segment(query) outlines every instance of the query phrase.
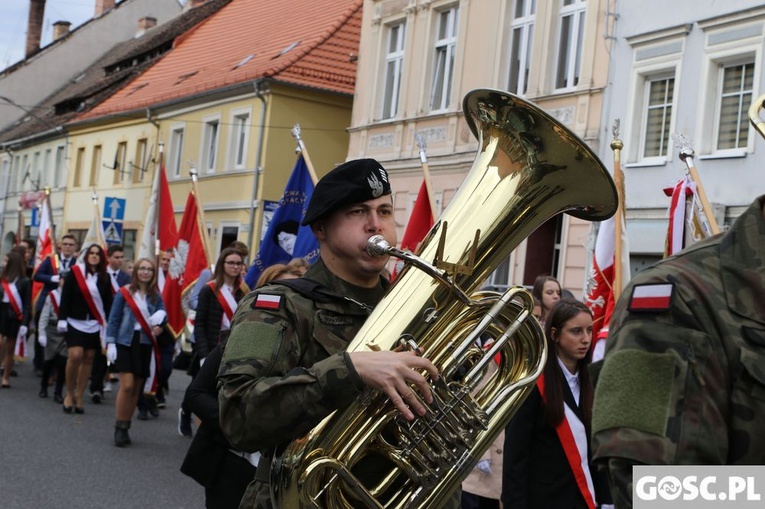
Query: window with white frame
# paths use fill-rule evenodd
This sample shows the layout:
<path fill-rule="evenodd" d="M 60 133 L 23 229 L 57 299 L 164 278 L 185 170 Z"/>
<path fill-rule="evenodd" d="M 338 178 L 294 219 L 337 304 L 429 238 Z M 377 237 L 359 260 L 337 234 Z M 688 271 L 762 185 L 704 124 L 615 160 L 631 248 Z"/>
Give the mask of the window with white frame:
<path fill-rule="evenodd" d="M 405 23 L 401 22 L 387 27 L 387 46 L 385 62 L 386 62 L 384 92 L 381 118 L 384 119 L 394 118 L 398 112 L 400 87 L 404 57 Z"/>
<path fill-rule="evenodd" d="M 56 148 L 54 168 L 53 182 L 52 184 L 54 188 L 62 187 L 63 176 L 65 161 L 65 146 L 61 145 Z"/>
<path fill-rule="evenodd" d="M 30 179 L 32 186 L 39 186 L 41 181 L 40 177 L 41 175 L 41 170 L 40 166 L 41 162 L 41 153 L 37 150 L 33 155 L 33 160 L 31 169 L 30 173 L 28 177 Z"/>
<path fill-rule="evenodd" d="M 117 150 L 115 155 L 115 159 L 113 164 L 114 172 L 114 185 L 125 181 L 125 178 L 129 170 L 126 164 L 127 142 L 120 142 L 117 146 Z"/>
<path fill-rule="evenodd" d="M 536 0 L 516 0 L 513 18 L 511 24 L 509 60 L 508 90 L 514 94 L 523 95 L 527 90 L 530 65 L 530 57 L 533 38 L 536 7 Z"/>
<path fill-rule="evenodd" d="M 218 118 L 213 120 L 208 120 L 204 123 L 203 142 L 202 165 L 206 172 L 211 173 L 215 171 L 217 155 L 217 151 L 219 132 L 219 128 L 220 122 Z"/>
<path fill-rule="evenodd" d="M 185 129 L 182 127 L 178 127 L 173 129 L 171 133 L 169 162 L 172 169 L 173 174 L 176 178 L 181 176 L 182 159 L 184 138 L 184 133 Z"/>
<path fill-rule="evenodd" d="M 580 74 L 586 5 L 586 0 L 562 0 L 562 4 L 559 14 L 560 19 L 559 38 L 555 88 L 560 89 L 572 88 L 578 85 Z"/>
<path fill-rule="evenodd" d="M 234 114 L 232 124 L 230 150 L 229 158 L 230 164 L 234 169 L 245 169 L 247 161 L 247 145 L 249 129 L 250 116 L 249 112 Z"/>
<path fill-rule="evenodd" d="M 430 109 L 434 111 L 446 109 L 449 105 L 450 100 L 457 41 L 458 13 L 459 9 L 455 6 L 437 13 L 436 37 L 434 46 L 435 56 L 433 67 L 433 77 L 431 94 Z"/>
<path fill-rule="evenodd" d="M 643 121 L 644 128 L 641 135 L 642 158 L 661 157 L 667 157 L 671 138 L 670 128 L 672 117 L 672 110 L 674 94 L 674 77 L 661 77 L 646 80 L 644 93 L 645 112 L 643 116 Z"/>
<path fill-rule="evenodd" d="M 52 153 L 52 149 L 49 148 L 45 150 L 43 155 L 42 166 L 42 181 L 44 186 L 49 186 L 51 177 L 50 172 L 51 157 Z"/>
<path fill-rule="evenodd" d="M 138 183 L 143 182 L 145 173 L 148 169 L 149 159 L 147 149 L 148 140 L 146 138 L 138 139 L 136 146 L 135 157 L 130 169 L 133 183 Z"/>
<path fill-rule="evenodd" d="M 754 60 L 748 62 L 721 65 L 718 87 L 719 93 L 717 106 L 715 146 L 717 150 L 724 150 L 746 148 L 748 141 L 748 110 L 752 101 L 754 78 Z"/>

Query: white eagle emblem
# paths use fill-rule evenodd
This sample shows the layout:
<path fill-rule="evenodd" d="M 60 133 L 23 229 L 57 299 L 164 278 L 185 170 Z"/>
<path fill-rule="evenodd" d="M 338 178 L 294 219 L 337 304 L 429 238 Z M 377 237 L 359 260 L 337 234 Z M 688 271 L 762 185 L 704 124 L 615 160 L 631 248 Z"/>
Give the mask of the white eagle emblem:
<path fill-rule="evenodd" d="M 179 240 L 177 247 L 174 250 L 174 254 L 170 261 L 170 265 L 168 272 L 172 279 L 179 279 L 183 274 L 185 270 L 185 267 L 189 252 L 189 243 L 185 240 Z"/>
<path fill-rule="evenodd" d="M 376 174 L 371 174 L 367 179 L 369 184 L 372 191 L 372 197 L 377 198 L 381 196 L 383 192 L 383 184 L 378 178 Z"/>

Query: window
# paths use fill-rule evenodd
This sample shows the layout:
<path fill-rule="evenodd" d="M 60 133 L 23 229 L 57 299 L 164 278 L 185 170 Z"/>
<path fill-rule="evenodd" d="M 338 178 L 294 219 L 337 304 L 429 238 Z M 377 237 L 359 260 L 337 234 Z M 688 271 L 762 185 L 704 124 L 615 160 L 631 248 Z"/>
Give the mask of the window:
<path fill-rule="evenodd" d="M 202 164 L 205 170 L 210 173 L 215 171 L 217 152 L 219 125 L 219 120 L 210 120 L 205 122 L 204 126 Z"/>
<path fill-rule="evenodd" d="M 511 26 L 510 57 L 508 83 L 508 90 L 514 94 L 523 95 L 527 91 L 530 62 L 530 55 L 533 37 L 536 4 L 536 0 L 518 0 L 515 4 L 515 9 Z"/>
<path fill-rule="evenodd" d="M 148 164 L 147 139 L 139 139 L 136 146 L 134 161 L 131 166 L 132 180 L 133 183 L 138 183 L 143 182 L 145 172 L 148 171 Z"/>
<path fill-rule="evenodd" d="M 400 23 L 389 27 L 387 31 L 388 35 L 386 58 L 385 83 L 382 111 L 382 119 L 394 118 L 398 112 L 399 96 L 404 56 L 405 23 Z"/>
<path fill-rule="evenodd" d="M 170 156 L 169 160 L 173 173 L 176 178 L 181 176 L 181 166 L 184 137 L 184 127 L 172 129 L 171 136 Z"/>
<path fill-rule="evenodd" d="M 86 148 L 82 147 L 77 150 L 75 161 L 75 170 L 73 180 L 73 187 L 80 187 L 83 171 L 84 162 L 85 154 L 85 149 Z"/>
<path fill-rule="evenodd" d="M 127 143 L 125 142 L 118 143 L 113 166 L 114 176 L 114 185 L 125 181 L 126 176 L 130 170 L 126 164 Z"/>
<path fill-rule="evenodd" d="M 41 161 L 41 155 L 39 151 L 33 153 L 33 161 L 31 170 L 27 178 L 29 179 L 32 187 L 39 187 L 41 182 L 40 176 L 41 174 L 41 170 L 40 165 Z"/>
<path fill-rule="evenodd" d="M 62 184 L 62 180 L 65 161 L 65 146 L 58 146 L 56 149 L 53 180 L 52 184 L 54 188 L 59 188 Z"/>
<path fill-rule="evenodd" d="M 43 184 L 40 184 L 45 186 L 49 185 L 51 177 L 50 172 L 51 157 L 52 153 L 52 149 L 49 148 L 45 150 L 43 157 L 42 164 L 42 180 Z"/>
<path fill-rule="evenodd" d="M 754 74 L 754 61 L 741 64 L 723 65 L 719 76 L 720 82 L 718 86 L 720 93 L 718 102 L 716 124 L 717 128 L 716 143 L 716 149 L 721 150 L 746 148 L 748 140 L 748 108 L 752 101 Z"/>
<path fill-rule="evenodd" d="M 450 100 L 457 39 L 458 13 L 458 7 L 453 7 L 438 13 L 437 28 L 437 37 L 435 43 L 435 59 L 433 67 L 433 82 L 430 105 L 432 111 L 446 109 L 449 105 Z"/>
<path fill-rule="evenodd" d="M 560 12 L 560 27 L 555 88 L 559 89 L 572 88 L 578 85 L 580 73 L 586 4 L 586 0 L 562 0 L 562 6 Z"/>
<path fill-rule="evenodd" d="M 19 182 L 23 175 L 21 164 L 21 160 L 20 156 L 16 156 L 11 176 L 11 191 L 15 192 L 19 190 Z"/>
<path fill-rule="evenodd" d="M 25 178 L 30 171 L 29 158 L 28 154 L 24 154 L 22 157 L 21 170 L 18 174 L 18 184 L 17 188 L 20 193 L 23 190 Z"/>
<path fill-rule="evenodd" d="M 125 260 L 135 260 L 137 255 L 136 250 L 137 230 L 133 229 L 123 229 L 122 245 L 124 249 L 124 256 Z"/>
<path fill-rule="evenodd" d="M 670 141 L 670 128 L 672 113 L 674 78 L 661 78 L 646 81 L 645 89 L 646 99 L 645 97 L 646 110 L 642 143 L 643 149 L 642 158 L 659 157 L 667 157 Z"/>
<path fill-rule="evenodd" d="M 90 177 L 89 182 L 89 186 L 93 187 L 97 186 L 98 180 L 98 171 L 101 164 L 101 158 L 102 146 L 97 144 L 94 148 L 92 156 Z"/>
<path fill-rule="evenodd" d="M 247 141 L 248 141 L 250 113 L 242 113 L 234 115 L 232 124 L 231 141 L 231 145 L 229 159 L 231 166 L 236 169 L 245 169 L 247 161 Z"/>

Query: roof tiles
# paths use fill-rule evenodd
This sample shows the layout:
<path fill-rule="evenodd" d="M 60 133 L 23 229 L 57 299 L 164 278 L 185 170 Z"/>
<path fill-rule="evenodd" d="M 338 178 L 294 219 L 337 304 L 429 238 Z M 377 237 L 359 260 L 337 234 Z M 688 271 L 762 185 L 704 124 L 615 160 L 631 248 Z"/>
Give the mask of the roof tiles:
<path fill-rule="evenodd" d="M 358 52 L 361 23 L 362 0 L 291 0 L 287 3 L 268 0 L 233 0 L 230 4 L 177 40 L 173 51 L 116 94 L 80 118 L 84 119 L 139 109 L 260 78 L 270 78 L 288 83 L 341 93 L 353 94 L 356 70 L 355 56 Z"/>

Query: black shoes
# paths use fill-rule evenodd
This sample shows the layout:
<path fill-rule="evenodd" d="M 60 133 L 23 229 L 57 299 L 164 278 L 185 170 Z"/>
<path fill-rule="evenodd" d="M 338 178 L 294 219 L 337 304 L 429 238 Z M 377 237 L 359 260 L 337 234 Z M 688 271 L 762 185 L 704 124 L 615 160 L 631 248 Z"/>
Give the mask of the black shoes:
<path fill-rule="evenodd" d="M 91 399 L 94 404 L 101 404 L 103 398 L 103 394 L 102 393 L 97 391 L 98 392 L 95 392 L 91 393 Z"/>
<path fill-rule="evenodd" d="M 120 447 L 124 447 L 131 444 L 132 442 L 129 436 L 128 431 L 130 427 L 131 421 L 115 421 L 115 431 L 114 438 L 115 446 Z"/>
<path fill-rule="evenodd" d="M 181 436 L 188 437 L 193 437 L 193 432 L 191 419 L 191 415 L 184 412 L 182 408 L 178 412 L 178 431 Z"/>
<path fill-rule="evenodd" d="M 148 420 L 148 414 L 146 409 L 142 408 L 138 409 L 137 419 L 140 420 Z"/>
<path fill-rule="evenodd" d="M 41 389 L 38 394 L 39 397 L 42 398 L 46 398 L 48 397 L 48 393 L 47 388 L 41 388 Z"/>
<path fill-rule="evenodd" d="M 54 403 L 59 404 L 63 404 L 64 399 L 60 393 L 54 393 L 53 400 Z"/>

